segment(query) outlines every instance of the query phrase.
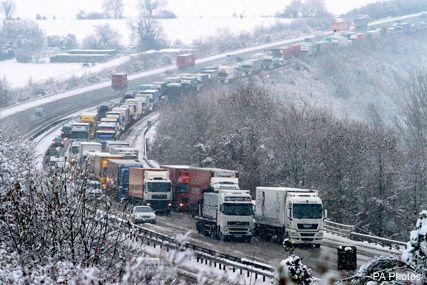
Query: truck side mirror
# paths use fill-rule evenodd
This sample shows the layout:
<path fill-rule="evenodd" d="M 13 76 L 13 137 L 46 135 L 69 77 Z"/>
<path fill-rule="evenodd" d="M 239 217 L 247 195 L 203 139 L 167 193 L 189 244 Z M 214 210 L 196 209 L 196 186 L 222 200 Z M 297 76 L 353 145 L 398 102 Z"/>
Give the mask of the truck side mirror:
<path fill-rule="evenodd" d="M 328 218 L 328 214 L 327 209 L 324 209 L 324 219 L 327 219 Z"/>
<path fill-rule="evenodd" d="M 287 211 L 287 215 L 290 220 L 292 220 L 292 213 L 291 208 L 288 208 Z"/>

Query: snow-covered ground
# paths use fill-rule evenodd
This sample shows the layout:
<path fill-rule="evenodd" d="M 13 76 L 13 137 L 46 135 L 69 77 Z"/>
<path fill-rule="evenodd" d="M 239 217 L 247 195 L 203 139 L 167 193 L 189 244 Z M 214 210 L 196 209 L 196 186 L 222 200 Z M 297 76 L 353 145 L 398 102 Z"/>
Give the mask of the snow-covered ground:
<path fill-rule="evenodd" d="M 242 19 L 229 17 L 211 17 L 207 18 L 191 17 L 186 18 L 168 19 L 159 20 L 168 39 L 172 42 L 179 40 L 189 45 L 193 40 L 212 35 L 219 29 L 229 29 L 232 33 L 251 32 L 256 27 L 261 25 L 270 26 L 278 22 L 285 23 L 290 21 L 287 19 L 282 19 L 259 17 L 246 17 Z M 131 42 L 131 30 L 130 23 L 136 19 L 129 18 L 127 19 L 91 20 L 77 20 L 73 19 L 53 20 L 48 20 L 36 21 L 47 36 L 52 35 L 65 35 L 69 33 L 75 34 L 80 43 L 84 38 L 93 34 L 97 25 L 108 24 L 112 26 L 121 36 L 121 43 L 128 46 Z"/>
<path fill-rule="evenodd" d="M 256 15 L 254 16 L 272 15 L 277 12 L 284 9 L 291 0 L 214 0 L 169 0 L 166 8 L 174 12 L 180 17 L 197 17 L 201 16 L 205 17 L 212 16 L 217 17 L 230 16 L 234 13 L 239 15 L 242 14 L 249 16 Z M 90 11 L 101 11 L 103 0 L 92 0 L 88 1 L 82 0 L 67 1 L 49 0 L 35 0 L 31 1 L 27 0 L 15 0 L 17 7 L 17 16 L 24 18 L 34 18 L 37 13 L 51 18 L 54 14 L 58 18 L 74 18 L 77 13 L 81 10 Z M 378 1 L 376 0 L 325 0 L 326 4 L 331 13 L 338 14 L 344 13 L 354 8 Z M 126 0 L 124 15 L 130 17 L 137 16 L 138 10 L 136 9 L 138 0 Z"/>
<path fill-rule="evenodd" d="M 253 17 L 241 19 L 228 17 L 229 18 L 184 18 L 161 20 L 167 36 L 172 42 L 178 39 L 185 43 L 191 43 L 191 41 L 215 34 L 218 29 L 228 29 L 234 33 L 246 32 L 250 32 L 260 25 L 270 26 L 278 22 L 286 23 L 290 20 L 257 17 Z M 21 87 L 26 85 L 30 81 L 37 82 L 50 79 L 59 80 L 64 80 L 73 75 L 79 76 L 85 73 L 89 73 L 98 71 L 106 67 L 118 65 L 131 59 L 128 57 L 124 57 L 103 64 L 99 64 L 93 67 L 85 68 L 79 63 L 40 63 L 36 64 L 26 63 L 19 63 L 14 60 L 0 61 L 0 77 L 5 76 L 13 87 Z M 130 19 L 106 20 L 81 20 L 68 19 L 64 20 L 55 20 L 37 21 L 37 22 L 46 35 L 65 35 L 69 33 L 75 34 L 80 43 L 86 37 L 93 34 L 96 26 L 107 23 L 120 33 L 123 45 L 127 45 L 131 44 L 131 30 L 129 25 Z"/>
<path fill-rule="evenodd" d="M 113 67 L 121 64 L 130 61 L 130 56 L 123 56 L 104 63 L 89 67 L 83 67 L 81 63 L 39 63 L 35 64 L 31 63 L 19 63 L 13 60 L 0 61 L 0 77 L 5 77 L 12 87 L 22 87 L 28 84 L 29 81 L 36 82 L 45 81 L 51 79 L 56 81 L 65 80 L 73 76 L 81 76 L 86 74 L 98 72 L 109 67 Z"/>
<path fill-rule="evenodd" d="M 43 64 L 19 63 L 14 60 L 7 60 L 5 61 L 0 61 L 0 77 L 5 77 L 12 87 L 20 87 L 24 86 L 28 83 L 30 79 L 34 82 L 45 80 L 51 78 L 55 79 L 59 79 L 59 77 L 65 77 L 73 74 L 83 69 L 81 63 L 53 64 Z"/>
<path fill-rule="evenodd" d="M 196 0 L 175 0 L 168 2 L 167 8 L 173 11 L 178 15 L 178 19 L 169 19 L 161 20 L 166 35 L 172 42 L 178 39 L 185 43 L 190 43 L 194 40 L 215 34 L 218 29 L 228 29 L 234 33 L 253 31 L 256 26 L 269 26 L 278 22 L 289 22 L 289 20 L 263 17 L 265 15 L 272 15 L 278 11 L 283 10 L 290 0 L 266 0 L 261 3 L 257 0 L 206 0 L 202 1 Z M 131 18 L 116 20 L 75 20 L 75 16 L 80 10 L 93 11 L 100 11 L 102 7 L 102 0 L 85 1 L 81 0 L 71 1 L 60 1 L 54 0 L 34 1 L 29 5 L 28 0 L 17 0 L 16 16 L 29 19 L 35 19 L 35 14 L 46 15 L 48 20 L 36 21 L 47 35 L 64 35 L 69 33 L 76 34 L 79 41 L 93 32 L 96 25 L 108 23 L 120 33 L 122 42 L 127 45 L 131 42 L 131 30 L 129 24 L 133 17 L 137 16 L 137 0 L 125 1 L 125 16 Z M 57 80 L 66 78 L 76 73 L 82 73 L 87 72 L 78 64 L 23 64 L 12 61 L 0 62 L 0 77 L 6 76 L 9 82 L 15 87 L 25 86 L 29 80 L 40 81 L 51 78 Z M 336 14 L 345 12 L 351 9 L 375 1 L 373 0 L 326 0 L 329 10 Z M 246 16 L 242 19 L 232 17 L 233 13 Z M 51 20 L 54 14 L 57 20 Z"/>

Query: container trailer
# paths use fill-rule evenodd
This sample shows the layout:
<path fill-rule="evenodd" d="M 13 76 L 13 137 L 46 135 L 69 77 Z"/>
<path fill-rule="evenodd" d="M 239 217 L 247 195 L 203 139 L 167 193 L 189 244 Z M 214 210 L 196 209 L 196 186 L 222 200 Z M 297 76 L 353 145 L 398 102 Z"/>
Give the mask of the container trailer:
<path fill-rule="evenodd" d="M 203 190 L 207 189 L 211 187 L 215 184 L 216 188 L 219 188 L 231 190 L 239 190 L 238 177 L 238 172 L 233 170 L 228 170 L 216 168 L 201 168 L 191 167 L 189 170 L 190 181 L 189 184 L 189 196 L 188 194 L 189 202 L 189 208 L 192 210 L 196 209 L 197 204 L 203 199 Z M 212 178 L 220 178 L 220 180 L 213 181 L 215 180 Z M 224 182 L 220 185 L 221 180 Z"/>
<path fill-rule="evenodd" d="M 120 91 L 127 89 L 128 85 L 128 81 L 127 74 L 125 73 L 113 73 L 111 77 L 111 88 L 112 86 L 113 90 Z"/>
<path fill-rule="evenodd" d="M 111 159 L 108 161 L 107 174 L 107 182 L 108 186 L 111 190 L 116 192 L 116 196 L 119 201 L 127 197 L 129 188 L 129 170 L 132 168 L 141 168 L 144 166 L 140 162 L 123 158 L 124 159 Z"/>
<path fill-rule="evenodd" d="M 121 147 L 130 147 L 130 144 L 126 141 L 109 141 L 106 143 L 105 150 L 107 152 L 111 152 L 111 148 L 114 147 L 120 146 Z"/>
<path fill-rule="evenodd" d="M 94 142 L 82 142 L 79 144 L 78 157 L 78 161 L 81 163 L 86 160 L 87 157 L 89 153 L 100 152 L 102 151 L 102 146 L 100 143 Z"/>
<path fill-rule="evenodd" d="M 189 53 L 185 54 L 182 54 L 177 56 L 176 60 L 176 64 L 179 69 L 189 68 L 194 67 L 196 63 L 196 59 L 194 55 L 195 54 Z"/>

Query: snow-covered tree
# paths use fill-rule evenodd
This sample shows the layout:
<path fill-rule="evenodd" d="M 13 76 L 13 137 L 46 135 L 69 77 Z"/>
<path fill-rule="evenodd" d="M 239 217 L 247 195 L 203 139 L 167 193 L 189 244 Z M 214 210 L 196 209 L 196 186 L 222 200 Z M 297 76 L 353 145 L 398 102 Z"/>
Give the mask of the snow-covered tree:
<path fill-rule="evenodd" d="M 292 255 L 285 259 L 282 260 L 278 268 L 275 273 L 275 284 L 280 285 L 290 284 L 303 285 L 307 285 L 312 284 L 313 280 L 311 270 L 307 266 L 302 263 L 302 259 L 298 256 Z"/>
<path fill-rule="evenodd" d="M 415 230 L 411 231 L 410 237 L 410 241 L 408 243 L 407 248 L 404 252 L 402 256 L 402 260 L 410 265 L 411 267 L 415 268 L 415 271 L 421 274 L 427 281 L 427 211 L 422 211 L 420 214 L 416 224 Z"/>
<path fill-rule="evenodd" d="M 104 0 L 103 3 L 103 8 L 105 12 L 106 13 L 112 17 L 116 19 L 119 18 L 123 18 L 124 4 L 123 0 Z"/>
<path fill-rule="evenodd" d="M 3 0 L 1 3 L 1 7 L 2 9 L 6 20 L 8 20 L 12 19 L 14 14 L 16 10 L 16 3 L 12 0 Z"/>
<path fill-rule="evenodd" d="M 90 49 L 117 49 L 121 47 L 120 41 L 122 36 L 114 29 L 108 24 L 102 24 L 104 25 L 99 25 L 95 27 L 95 34 L 86 37 L 82 42 L 82 47 Z"/>

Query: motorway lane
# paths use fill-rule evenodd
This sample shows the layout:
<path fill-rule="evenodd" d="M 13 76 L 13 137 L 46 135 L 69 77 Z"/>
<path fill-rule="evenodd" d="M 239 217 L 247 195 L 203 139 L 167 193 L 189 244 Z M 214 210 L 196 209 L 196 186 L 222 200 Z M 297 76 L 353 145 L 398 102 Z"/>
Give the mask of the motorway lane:
<path fill-rule="evenodd" d="M 26 103 L 22 103 L 15 106 L 11 106 L 0 110 L 0 119 L 4 119 L 6 118 L 36 107 L 55 102 L 68 98 L 77 97 L 83 94 L 92 94 L 95 92 L 102 91 L 111 95 L 112 91 L 110 87 L 110 80 L 72 90 L 36 100 Z M 315 35 L 303 35 L 296 38 L 279 41 L 248 48 L 241 49 L 203 58 L 197 60 L 197 68 L 213 64 L 219 64 L 227 61 L 230 55 L 236 56 L 237 55 L 244 56 L 249 55 L 255 52 L 264 50 L 269 48 L 291 44 L 298 42 L 304 41 L 305 38 L 311 38 Z M 130 90 L 138 85 L 166 77 L 165 72 L 178 72 L 175 64 L 163 67 L 157 68 L 151 70 L 139 72 L 134 74 L 128 75 L 128 82 Z M 327 35 L 332 33 L 330 31 L 324 34 Z"/>
<path fill-rule="evenodd" d="M 274 267 L 278 265 L 281 260 L 289 256 L 289 253 L 285 251 L 280 244 L 265 241 L 255 237 L 250 244 L 236 241 L 221 242 L 209 237 L 198 234 L 195 227 L 195 222 L 190 214 L 178 212 L 179 213 L 172 212 L 170 216 L 157 216 L 157 225 L 148 224 L 144 226 L 158 232 L 172 236 L 192 231 L 190 238 L 191 242 L 226 253 L 249 259 L 268 264 Z M 337 263 L 337 252 L 336 247 L 326 244 L 320 248 L 296 248 L 294 254 L 303 258 L 303 262 L 312 269 L 316 276 L 319 276 L 319 265 L 327 265 L 330 271 L 338 273 L 336 269 Z M 358 266 L 363 264 L 372 259 L 375 255 L 368 252 L 363 252 L 363 254 L 358 254 Z M 382 255 L 392 255 L 385 252 Z"/>
<path fill-rule="evenodd" d="M 158 112 L 153 112 L 142 119 L 133 126 L 132 126 L 130 130 L 122 135 L 120 139 L 129 142 L 130 146 L 134 148 L 138 149 L 138 161 L 143 162 L 145 167 L 149 167 L 146 161 L 145 144 L 145 138 L 144 133 L 148 127 L 148 121 L 152 122 L 160 117 Z"/>
<path fill-rule="evenodd" d="M 0 110 L 0 119 L 17 128 L 18 131 L 27 132 L 47 119 L 60 115 L 66 115 L 89 106 L 99 104 L 108 100 L 120 97 L 120 92 L 116 92 L 110 89 L 110 81 L 106 81 L 48 97 L 10 107 L 6 108 Z M 275 42 L 229 52 L 200 59 L 197 62 L 197 68 L 213 64 L 219 64 L 224 61 L 227 62 L 230 55 L 246 56 L 252 53 L 269 48 L 292 44 L 303 41 L 306 38 L 311 38 L 315 35 L 302 35 L 299 37 Z M 176 71 L 176 67 L 172 65 L 129 75 L 129 88 L 134 88 L 141 84 L 159 80 L 165 77 L 165 71 Z M 419 17 L 419 13 L 401 17 L 386 19 L 377 21 L 370 24 L 373 27 L 393 22 L 397 19 L 407 19 Z M 45 113 L 45 117 L 35 117 L 33 109 L 38 106 L 43 106 Z M 332 32 L 324 32 L 324 36 L 332 34 Z"/>

